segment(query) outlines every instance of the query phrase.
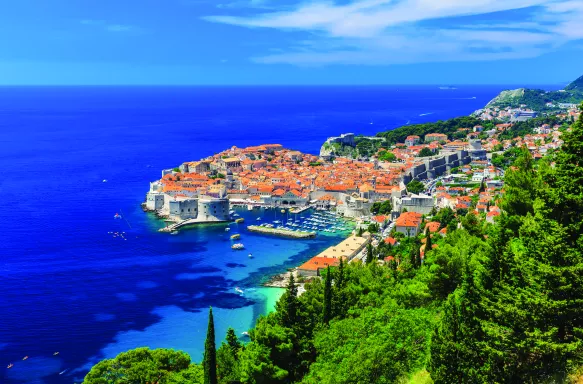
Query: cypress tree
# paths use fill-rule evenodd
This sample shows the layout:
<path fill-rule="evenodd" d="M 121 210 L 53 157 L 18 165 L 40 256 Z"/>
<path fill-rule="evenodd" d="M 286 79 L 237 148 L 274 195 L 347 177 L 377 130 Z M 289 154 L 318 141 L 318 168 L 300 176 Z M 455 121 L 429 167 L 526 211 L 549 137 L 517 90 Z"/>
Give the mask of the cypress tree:
<path fill-rule="evenodd" d="M 330 270 L 330 266 L 328 266 L 327 269 L 325 281 L 324 298 L 323 318 L 323 322 L 327 325 L 332 317 L 332 283 L 331 285 L 332 278 Z"/>
<path fill-rule="evenodd" d="M 374 257 L 373 254 L 372 245 L 369 243 L 367 246 L 366 263 L 369 264 L 373 261 Z"/>
<path fill-rule="evenodd" d="M 431 235 L 428 227 L 426 230 L 426 240 L 425 255 L 427 255 L 430 250 L 431 252 L 432 248 L 432 242 Z"/>
<path fill-rule="evenodd" d="M 206 340 L 205 343 L 205 348 L 203 360 L 204 378 L 204 384 L 217 384 L 217 372 L 216 353 L 215 336 L 214 321 L 211 307 L 209 310 L 209 317 Z"/>
<path fill-rule="evenodd" d="M 336 280 L 336 288 L 338 289 L 342 289 L 344 285 L 345 281 L 345 274 L 343 258 L 341 256 Z"/>
<path fill-rule="evenodd" d="M 334 286 L 335 292 L 332 298 L 333 306 L 333 313 L 337 316 L 341 318 L 343 317 L 346 311 L 345 309 L 346 305 L 346 295 L 344 290 L 346 283 L 346 275 L 345 264 L 343 258 L 340 258 L 340 263 L 336 274 L 334 278 L 335 282 Z"/>
<path fill-rule="evenodd" d="M 229 347 L 235 358 L 236 360 L 238 357 L 237 353 L 241 347 L 241 344 L 238 339 L 233 328 L 229 327 L 227 331 L 226 338 L 227 344 Z"/>
<path fill-rule="evenodd" d="M 288 285 L 284 294 L 281 298 L 277 305 L 277 313 L 280 318 L 280 323 L 282 326 L 291 328 L 295 326 L 297 323 L 299 312 L 299 308 L 298 291 L 293 274 L 291 272 L 290 275 Z"/>

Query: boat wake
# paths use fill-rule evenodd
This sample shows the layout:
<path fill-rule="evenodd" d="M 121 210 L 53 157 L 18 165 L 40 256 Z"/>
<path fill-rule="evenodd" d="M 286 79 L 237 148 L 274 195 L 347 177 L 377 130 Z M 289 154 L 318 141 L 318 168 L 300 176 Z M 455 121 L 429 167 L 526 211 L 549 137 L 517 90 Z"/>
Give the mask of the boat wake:
<path fill-rule="evenodd" d="M 429 112 L 431 113 L 427 113 L 419 114 L 420 118 L 422 116 L 425 116 L 433 114 L 433 112 Z"/>

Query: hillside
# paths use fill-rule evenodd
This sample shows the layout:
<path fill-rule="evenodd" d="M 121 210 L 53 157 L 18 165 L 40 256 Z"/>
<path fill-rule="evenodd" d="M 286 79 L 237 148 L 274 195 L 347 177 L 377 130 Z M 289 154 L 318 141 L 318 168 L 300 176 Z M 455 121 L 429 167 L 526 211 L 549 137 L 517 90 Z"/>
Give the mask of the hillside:
<path fill-rule="evenodd" d="M 495 107 L 504 108 L 508 107 L 517 108 L 523 105 L 530 109 L 537 111 L 547 111 L 559 109 L 558 103 L 579 104 L 583 99 L 583 76 L 581 76 L 563 89 L 558 91 L 547 91 L 540 89 L 535 89 L 521 88 L 513 90 L 507 90 L 503 91 L 489 102 L 485 108 L 491 108 Z M 547 106 L 547 103 L 551 103 L 555 106 Z"/>
<path fill-rule="evenodd" d="M 570 91 L 576 91 L 583 92 L 583 76 L 580 77 L 572 82 L 567 86 L 566 85 L 565 90 Z"/>

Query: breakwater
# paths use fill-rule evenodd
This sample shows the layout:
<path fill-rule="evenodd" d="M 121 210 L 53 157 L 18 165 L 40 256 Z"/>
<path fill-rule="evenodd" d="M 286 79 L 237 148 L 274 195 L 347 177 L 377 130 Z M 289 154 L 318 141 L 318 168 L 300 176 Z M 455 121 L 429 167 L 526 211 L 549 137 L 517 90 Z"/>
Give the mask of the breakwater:
<path fill-rule="evenodd" d="M 272 228 L 259 226 L 248 226 L 247 229 L 252 232 L 273 235 L 285 237 L 301 239 L 312 238 L 316 237 L 316 234 L 314 232 L 300 231 L 294 231 L 283 229 Z"/>

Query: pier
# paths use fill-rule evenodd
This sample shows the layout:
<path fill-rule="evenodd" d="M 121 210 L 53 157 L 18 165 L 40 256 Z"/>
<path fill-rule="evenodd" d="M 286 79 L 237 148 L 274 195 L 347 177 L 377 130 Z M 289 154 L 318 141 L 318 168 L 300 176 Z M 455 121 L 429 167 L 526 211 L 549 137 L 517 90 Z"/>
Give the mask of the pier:
<path fill-rule="evenodd" d="M 252 232 L 260 233 L 265 234 L 300 239 L 312 238 L 316 237 L 316 234 L 312 232 L 302 231 L 292 231 L 290 230 L 273 228 L 257 226 L 248 226 L 247 229 Z"/>

